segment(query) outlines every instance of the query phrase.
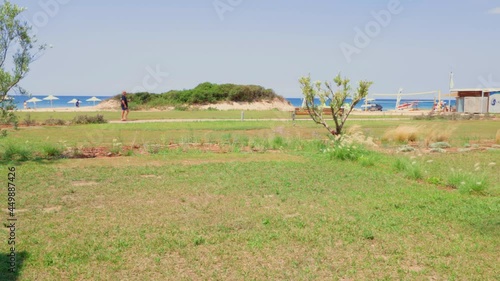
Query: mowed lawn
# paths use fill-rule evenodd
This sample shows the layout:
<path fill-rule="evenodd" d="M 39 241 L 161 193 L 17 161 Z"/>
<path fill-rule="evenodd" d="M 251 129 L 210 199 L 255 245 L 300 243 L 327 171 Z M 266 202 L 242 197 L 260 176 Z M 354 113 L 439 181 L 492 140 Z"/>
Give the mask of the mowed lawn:
<path fill-rule="evenodd" d="M 171 124 L 113 124 L 60 127 L 35 127 L 12 131 L 0 144 L 6 147 L 10 141 L 39 148 L 45 143 L 110 146 L 115 138 L 125 144 L 150 142 L 161 144 L 172 142 L 217 142 L 232 148 L 224 151 L 208 152 L 192 149 L 161 150 L 151 154 L 135 154 L 131 156 L 89 159 L 38 160 L 14 163 L 2 162 L 1 168 L 7 178 L 7 167 L 16 166 L 17 234 L 18 274 L 8 275 L 5 261 L 0 262 L 0 280 L 302 280 L 306 279 L 341 280 L 444 279 L 469 280 L 494 280 L 500 277 L 499 263 L 500 225 L 499 174 L 500 156 L 499 150 L 488 150 L 442 154 L 371 152 L 372 165 L 363 165 L 360 161 L 339 160 L 324 152 L 324 132 L 313 124 L 268 122 L 238 123 L 200 123 Z M 450 142 L 457 146 L 467 142 L 479 142 L 494 139 L 498 123 L 471 121 L 476 123 L 430 123 L 426 122 L 408 125 L 443 126 L 458 125 Z M 482 174 L 489 184 L 485 192 L 468 194 L 428 180 L 439 177 L 445 183 L 452 168 L 471 174 Z M 357 123 L 365 134 L 379 138 L 385 129 L 395 127 L 400 123 L 365 121 Z M 423 171 L 423 179 L 411 179 L 394 166 L 398 159 L 410 160 Z M 240 149 L 240 145 L 261 147 L 258 151 Z M 4 257 L 9 248 L 5 240 L 0 250 Z M 2 227 L 0 235 L 8 237 L 8 230 Z M 7 196 L 2 196 L 3 204 L 7 207 Z"/>

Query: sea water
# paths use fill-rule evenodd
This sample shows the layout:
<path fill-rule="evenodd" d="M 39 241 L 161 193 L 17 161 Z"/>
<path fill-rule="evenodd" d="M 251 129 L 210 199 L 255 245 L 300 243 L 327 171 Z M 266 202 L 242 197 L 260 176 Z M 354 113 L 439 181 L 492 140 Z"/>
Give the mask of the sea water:
<path fill-rule="evenodd" d="M 413 107 L 414 109 L 429 110 L 433 108 L 434 104 L 434 100 L 430 99 L 414 100 L 416 99 L 401 99 L 400 104 L 407 102 L 413 102 L 417 101 L 418 103 Z M 396 105 L 397 99 L 377 99 L 370 102 L 372 103 L 378 104 L 383 107 L 383 111 L 394 110 L 396 109 Z M 294 107 L 302 107 L 302 98 L 286 98 Z M 359 109 L 363 108 L 361 107 L 365 102 L 363 98 L 355 107 L 355 108 Z M 315 98 L 315 104 L 320 106 L 320 100 Z M 455 101 L 453 98 L 451 101 L 451 106 L 455 106 Z M 348 98 L 345 102 L 349 103 L 352 101 Z M 329 105 L 328 101 L 325 105 Z M 448 102 L 446 99 L 446 106 Z"/>

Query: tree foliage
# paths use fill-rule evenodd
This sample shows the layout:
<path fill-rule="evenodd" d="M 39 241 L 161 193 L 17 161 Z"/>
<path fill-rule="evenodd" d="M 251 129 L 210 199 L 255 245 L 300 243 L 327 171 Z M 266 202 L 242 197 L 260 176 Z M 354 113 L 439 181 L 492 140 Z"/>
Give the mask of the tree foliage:
<path fill-rule="evenodd" d="M 0 100 L 2 112 L 2 116 L 6 114 L 5 111 L 11 109 L 12 105 L 7 98 L 7 94 L 13 90 L 17 90 L 21 93 L 25 92 L 18 84 L 26 75 L 29 70 L 29 66 L 36 58 L 41 51 L 45 49 L 45 45 L 37 46 L 35 37 L 30 34 L 31 27 L 25 22 L 19 19 L 20 15 L 25 9 L 9 2 L 9 0 L 0 5 Z"/>
<path fill-rule="evenodd" d="M 374 82 L 366 81 L 360 81 L 359 85 L 354 94 L 351 91 L 350 80 L 347 78 L 342 78 L 339 73 L 333 80 L 333 84 L 329 81 L 323 83 L 319 81 L 312 83 L 310 76 L 300 78 L 299 81 L 305 100 L 305 104 L 311 118 L 318 124 L 323 125 L 333 136 L 341 135 L 343 127 L 355 106 L 364 98 L 368 95 L 369 88 Z M 321 104 L 325 104 L 329 99 L 330 103 L 330 113 L 333 119 L 335 126 L 333 130 L 325 119 L 323 108 L 315 104 L 316 97 L 320 100 Z M 351 103 L 346 106 L 346 100 L 351 97 Z"/>
<path fill-rule="evenodd" d="M 185 105 L 198 104 L 208 104 L 226 101 L 237 102 L 250 102 L 275 99 L 284 100 L 284 98 L 278 95 L 271 89 L 267 89 L 261 86 L 255 85 L 216 84 L 207 82 L 200 84 L 193 89 L 175 90 L 160 94 L 154 94 L 145 92 L 130 94 L 130 100 L 139 105 L 157 106 L 170 105 L 177 105 L 181 104 Z"/>

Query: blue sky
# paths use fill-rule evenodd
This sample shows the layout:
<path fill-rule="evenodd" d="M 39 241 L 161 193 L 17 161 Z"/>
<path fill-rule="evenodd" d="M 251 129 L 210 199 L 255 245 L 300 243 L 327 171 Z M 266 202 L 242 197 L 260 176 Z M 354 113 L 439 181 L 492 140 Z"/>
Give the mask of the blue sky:
<path fill-rule="evenodd" d="M 130 91 L 144 89 L 159 93 L 174 89 L 191 88 L 202 82 L 256 84 L 269 88 L 286 97 L 301 97 L 298 77 L 311 73 L 313 80 L 330 80 L 340 71 L 355 83 L 360 79 L 374 81 L 371 93 L 396 93 L 401 86 L 406 93 L 436 90 L 448 91 L 449 73 L 453 69 L 456 88 L 487 87 L 500 87 L 500 0 L 442 1 L 392 0 L 328 1 L 270 0 L 146 0 L 142 1 L 120 0 L 18 0 L 13 2 L 28 9 L 23 15 L 34 27 L 39 41 L 54 46 L 32 65 L 30 74 L 20 84 L 33 94 L 76 95 L 115 95 L 124 90 Z"/>

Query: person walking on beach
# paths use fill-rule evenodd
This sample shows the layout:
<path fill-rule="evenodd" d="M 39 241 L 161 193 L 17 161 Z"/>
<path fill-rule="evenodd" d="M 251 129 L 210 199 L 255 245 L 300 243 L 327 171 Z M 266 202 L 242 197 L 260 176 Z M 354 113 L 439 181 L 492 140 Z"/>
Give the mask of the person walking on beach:
<path fill-rule="evenodd" d="M 121 118 L 122 121 L 126 121 L 128 116 L 129 111 L 128 106 L 128 101 L 126 95 L 126 91 L 122 91 L 121 102 L 122 113 Z"/>
<path fill-rule="evenodd" d="M 78 98 L 76 102 L 75 101 L 75 106 L 78 108 L 80 106 L 80 102 Z"/>

